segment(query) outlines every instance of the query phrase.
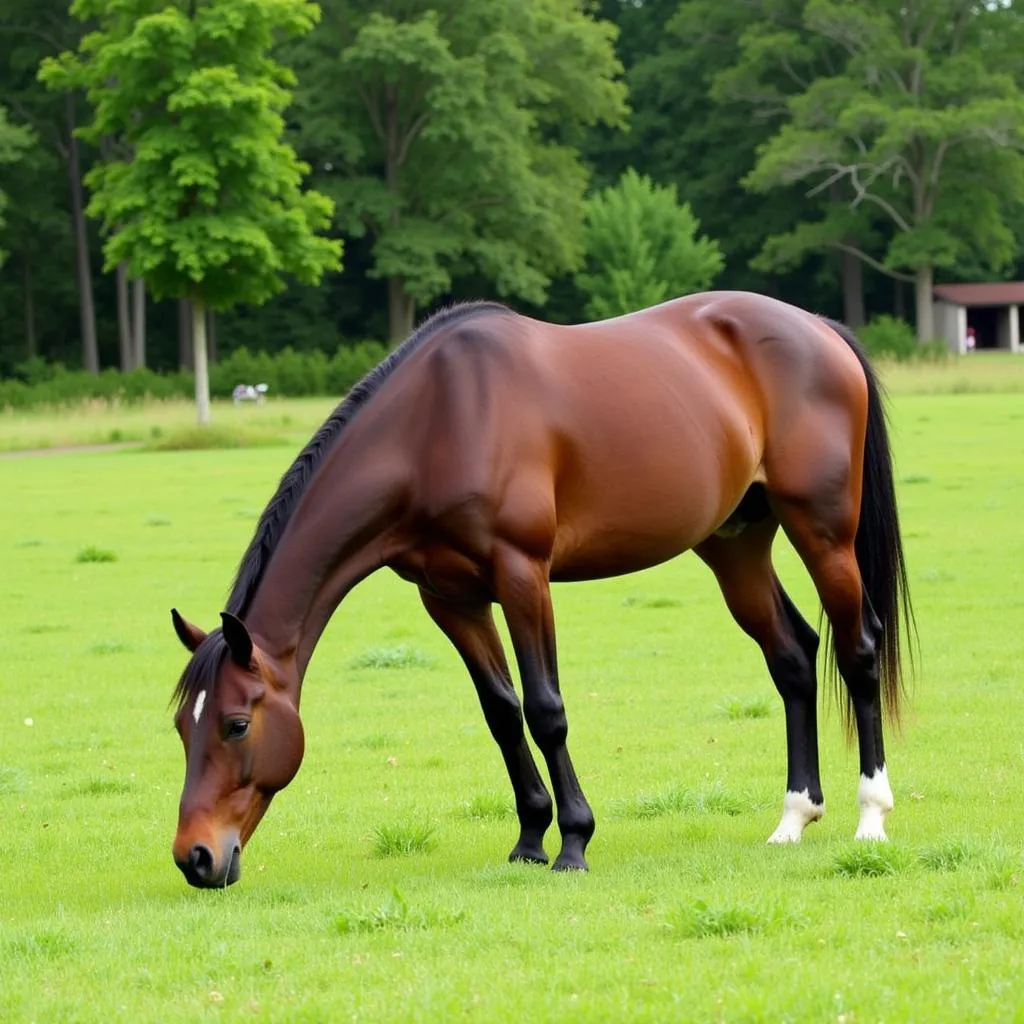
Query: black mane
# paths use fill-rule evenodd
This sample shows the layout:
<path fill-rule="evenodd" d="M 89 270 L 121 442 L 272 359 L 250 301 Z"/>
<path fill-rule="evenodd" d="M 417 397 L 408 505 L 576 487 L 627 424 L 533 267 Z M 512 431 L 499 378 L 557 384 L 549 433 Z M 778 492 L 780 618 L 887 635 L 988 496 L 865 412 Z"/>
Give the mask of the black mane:
<path fill-rule="evenodd" d="M 454 305 L 438 311 L 417 328 L 405 341 L 362 379 L 329 416 L 283 476 L 274 495 L 262 513 L 253 538 L 240 562 L 225 610 L 240 618 L 244 618 L 270 560 L 301 497 L 327 452 L 345 427 L 399 365 L 442 328 L 475 314 L 494 311 L 509 312 L 508 307 L 492 302 L 475 302 Z"/>
<path fill-rule="evenodd" d="M 226 606 L 227 611 L 241 619 L 246 615 L 272 556 L 301 497 L 323 459 L 341 432 L 399 365 L 441 329 L 478 313 L 511 311 L 500 303 L 480 301 L 457 304 L 441 309 L 426 320 L 397 348 L 363 378 L 328 417 L 282 477 L 275 493 L 262 513 L 253 537 L 239 564 Z M 213 685 L 228 648 L 219 628 L 212 631 L 193 654 L 174 691 L 172 700 L 176 700 L 178 709 L 190 698 Z"/>

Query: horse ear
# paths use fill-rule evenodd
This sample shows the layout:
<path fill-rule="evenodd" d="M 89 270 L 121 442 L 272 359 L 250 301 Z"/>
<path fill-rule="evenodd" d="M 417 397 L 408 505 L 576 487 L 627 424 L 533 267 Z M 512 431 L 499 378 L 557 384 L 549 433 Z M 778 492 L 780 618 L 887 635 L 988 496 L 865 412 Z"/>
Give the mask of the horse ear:
<path fill-rule="evenodd" d="M 176 609 L 171 609 L 171 615 L 176 634 L 182 643 L 190 652 L 194 652 L 207 636 L 202 630 L 183 619 Z"/>
<path fill-rule="evenodd" d="M 235 663 L 247 669 L 251 663 L 253 647 L 253 642 L 247 629 L 240 619 L 230 613 L 222 612 L 222 632 Z"/>

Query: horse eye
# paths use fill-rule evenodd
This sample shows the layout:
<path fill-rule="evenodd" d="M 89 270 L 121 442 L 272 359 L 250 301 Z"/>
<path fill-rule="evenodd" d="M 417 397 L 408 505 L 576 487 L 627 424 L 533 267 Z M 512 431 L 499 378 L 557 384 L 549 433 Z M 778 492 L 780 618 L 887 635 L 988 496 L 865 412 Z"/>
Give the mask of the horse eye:
<path fill-rule="evenodd" d="M 239 740 L 245 737 L 249 728 L 249 721 L 244 719 L 236 719 L 228 722 L 225 727 L 224 732 L 224 738 L 227 740 Z"/>

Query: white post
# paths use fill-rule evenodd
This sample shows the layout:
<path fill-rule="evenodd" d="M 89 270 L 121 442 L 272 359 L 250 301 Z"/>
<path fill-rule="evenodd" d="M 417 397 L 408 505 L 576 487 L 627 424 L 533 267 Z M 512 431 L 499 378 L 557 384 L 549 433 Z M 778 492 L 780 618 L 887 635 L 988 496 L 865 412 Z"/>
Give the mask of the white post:
<path fill-rule="evenodd" d="M 1010 306 L 1008 311 L 1009 319 L 1009 334 L 1010 350 L 1013 352 L 1020 352 L 1021 348 L 1019 306 L 1015 304 Z"/>

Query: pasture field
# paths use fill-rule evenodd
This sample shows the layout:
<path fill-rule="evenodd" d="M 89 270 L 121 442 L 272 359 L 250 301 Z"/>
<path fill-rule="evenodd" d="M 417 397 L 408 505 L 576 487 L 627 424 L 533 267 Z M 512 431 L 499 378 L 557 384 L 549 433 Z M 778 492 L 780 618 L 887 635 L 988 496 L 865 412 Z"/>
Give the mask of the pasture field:
<path fill-rule="evenodd" d="M 67 455 L 0 462 L 0 1022 L 343 1021 L 999 1021 L 1024 1019 L 1024 592 L 1024 394 L 899 395 L 892 404 L 899 495 L 922 651 L 904 734 L 886 736 L 895 803 L 887 846 L 855 845 L 857 762 L 832 712 L 822 718 L 821 753 L 827 812 L 797 847 L 766 847 L 780 810 L 785 780 L 784 717 L 758 652 L 730 620 L 711 577 L 692 554 L 634 577 L 555 588 L 562 682 L 576 767 L 598 820 L 586 877 L 504 862 L 516 834 L 504 770 L 460 661 L 420 608 L 414 588 L 382 573 L 370 578 L 340 608 L 313 661 L 302 700 L 308 752 L 298 778 L 277 798 L 244 854 L 242 881 L 226 891 L 189 890 L 169 856 L 184 765 L 167 702 L 186 657 L 171 629 L 170 607 L 210 629 L 259 512 L 296 449 Z M 790 592 L 812 622 L 818 609 L 805 573 L 780 542 L 777 563 Z"/>

